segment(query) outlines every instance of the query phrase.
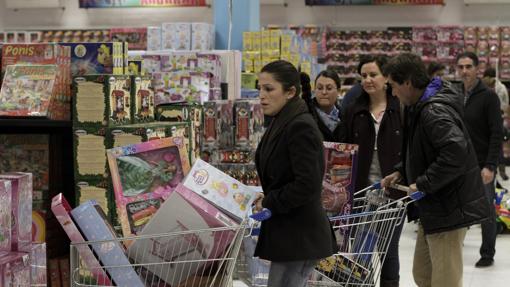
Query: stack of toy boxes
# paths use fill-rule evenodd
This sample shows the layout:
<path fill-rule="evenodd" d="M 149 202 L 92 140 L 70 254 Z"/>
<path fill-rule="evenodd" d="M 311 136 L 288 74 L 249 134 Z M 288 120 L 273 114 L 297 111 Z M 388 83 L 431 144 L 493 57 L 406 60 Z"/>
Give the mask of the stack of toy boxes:
<path fill-rule="evenodd" d="M 32 284 L 46 284 L 45 265 L 34 270 L 33 281 L 31 281 L 31 265 L 45 264 L 45 244 L 32 244 L 32 175 L 29 173 L 21 173 L 15 172 L 13 173 L 0 174 L 0 266 L 0 286 L 29 286 Z"/>
<path fill-rule="evenodd" d="M 73 76 L 80 76 L 98 74 L 108 74 L 121 75 L 125 73 L 124 68 L 127 64 L 127 51 L 128 53 L 127 43 L 117 42 L 109 42 L 87 43 L 61 43 L 61 45 L 70 47 L 71 51 L 71 72 Z"/>
<path fill-rule="evenodd" d="M 53 94 L 50 101 L 46 116 L 51 119 L 62 120 L 69 120 L 70 116 L 71 90 L 70 91 L 71 75 L 71 49 L 57 44 L 48 43 L 46 44 L 7 44 L 2 47 L 2 79 L 8 65 L 56 65 L 57 69 L 56 77 L 54 81 Z"/>
<path fill-rule="evenodd" d="M 148 27 L 148 51 L 163 50 L 195 50 L 197 51 L 214 50 L 214 25 L 206 23 L 191 23 L 186 22 L 182 23 L 164 23 L 159 27 Z"/>

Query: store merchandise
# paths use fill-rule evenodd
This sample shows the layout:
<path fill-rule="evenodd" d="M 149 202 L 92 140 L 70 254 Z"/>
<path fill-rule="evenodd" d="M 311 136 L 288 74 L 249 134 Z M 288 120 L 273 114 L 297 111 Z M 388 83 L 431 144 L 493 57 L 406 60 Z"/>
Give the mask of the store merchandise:
<path fill-rule="evenodd" d="M 75 162 L 74 166 L 75 170 L 75 177 L 92 176 L 104 176 L 106 173 L 106 169 L 107 163 L 105 155 L 106 155 L 105 139 L 106 131 L 103 127 L 95 128 L 97 127 L 91 127 L 87 128 L 83 127 L 84 128 L 73 128 L 73 157 Z"/>
<path fill-rule="evenodd" d="M 224 100 L 220 101 L 213 101 L 205 102 L 203 106 L 203 139 L 202 143 L 203 147 L 209 150 L 212 148 L 228 147 L 233 146 L 233 142 L 234 138 L 233 133 L 233 102 L 228 100 Z"/>
<path fill-rule="evenodd" d="M 147 27 L 147 50 L 149 51 L 153 51 L 160 50 L 162 46 L 161 43 L 161 27 L 154 27 L 150 26 L 152 27 Z"/>
<path fill-rule="evenodd" d="M 191 50 L 214 50 L 214 44 L 215 34 L 214 25 L 206 23 L 191 23 Z"/>
<path fill-rule="evenodd" d="M 128 237 L 139 233 L 160 207 L 163 202 L 188 173 L 190 167 L 188 157 L 188 152 L 184 144 L 184 139 L 179 137 L 148 141 L 144 143 L 109 149 L 107 153 L 113 184 L 118 215 L 122 226 L 124 236 Z"/>
<path fill-rule="evenodd" d="M 88 76 L 81 76 L 73 78 L 73 126 L 107 126 L 109 122 L 109 118 L 107 113 L 109 102 L 107 95 L 107 89 L 106 87 L 107 75 L 90 75 Z"/>
<path fill-rule="evenodd" d="M 45 43 L 52 42 L 62 42 L 67 43 L 72 42 L 76 43 L 83 42 L 107 42 L 111 41 L 110 30 L 106 29 L 105 30 L 93 29 L 86 29 L 82 30 L 48 30 L 37 32 L 31 32 L 33 33 L 40 34 L 40 41 Z"/>
<path fill-rule="evenodd" d="M 125 253 L 124 247 L 116 240 L 116 236 L 112 228 L 106 219 L 106 216 L 100 207 L 93 201 L 89 201 L 72 210 L 71 213 L 73 219 L 87 241 L 99 241 L 104 240 L 107 242 L 89 244 L 94 251 L 101 263 L 106 266 L 125 266 L 123 267 L 107 267 L 105 268 L 115 285 L 121 287 L 143 287 L 145 286 L 135 271 L 130 265 L 130 263 Z"/>
<path fill-rule="evenodd" d="M 30 286 L 31 282 L 30 273 L 31 268 L 29 254 L 21 252 L 11 252 L 9 253 L 0 253 L 0 286 Z"/>
<path fill-rule="evenodd" d="M 30 273 L 31 281 L 31 286 L 46 286 L 47 282 L 47 268 L 46 247 L 46 243 L 40 243 L 38 244 L 33 244 L 32 249 L 30 254 L 30 258 L 31 274 Z"/>
<path fill-rule="evenodd" d="M 76 186 L 75 185 L 76 197 L 78 200 L 78 204 L 84 203 L 90 200 L 95 200 L 98 205 L 108 214 L 110 215 L 115 208 L 111 199 L 109 191 L 111 184 L 109 181 L 109 176 L 107 179 L 103 176 L 88 176 L 84 177 L 79 177 L 75 178 Z"/>
<path fill-rule="evenodd" d="M 124 42 L 128 43 L 129 50 L 147 50 L 148 28 L 113 28 L 110 30 L 111 40 L 113 42 Z"/>
<path fill-rule="evenodd" d="M 155 105 L 167 104 L 183 102 L 195 102 L 202 103 L 209 100 L 210 90 L 210 77 L 205 73 L 201 73 L 182 71 L 178 71 L 174 72 L 169 72 L 153 73 L 153 84 L 155 96 Z"/>
<path fill-rule="evenodd" d="M 31 228 L 32 232 L 32 242 L 34 243 L 38 243 L 40 244 L 45 243 L 46 239 L 46 223 L 45 216 L 46 218 L 46 213 L 45 211 L 37 210 L 33 210 L 32 213 L 32 224 Z M 33 207 L 34 209 L 34 204 Z"/>
<path fill-rule="evenodd" d="M 189 174 L 184 181 L 183 185 L 201 196 L 217 206 L 234 218 L 235 220 L 240 221 L 246 217 L 256 196 L 256 192 L 252 189 L 200 159 L 197 159 L 194 164 Z"/>
<path fill-rule="evenodd" d="M 151 77 L 147 76 L 133 76 L 132 79 L 131 89 L 132 93 L 131 98 L 131 112 L 133 123 L 150 122 L 154 121 L 154 116 L 155 112 L 154 107 L 155 104 L 154 99 L 154 91 L 152 87 L 152 81 Z"/>
<path fill-rule="evenodd" d="M 191 23 L 162 23 L 161 28 L 161 49 L 166 50 L 191 50 Z"/>
<path fill-rule="evenodd" d="M 234 105 L 235 111 L 234 115 L 235 123 L 235 135 L 234 139 L 236 148 L 248 148 L 255 149 L 260 141 L 264 132 L 264 116 L 259 100 L 237 100 Z"/>
<path fill-rule="evenodd" d="M 131 80 L 130 76 L 126 75 L 112 75 L 106 77 L 107 95 L 108 119 L 109 125 L 120 125 L 127 124 L 131 123 L 132 119 L 132 111 L 131 104 L 132 106 L 131 93 Z"/>
<path fill-rule="evenodd" d="M 116 42 L 98 42 L 96 43 L 86 42 L 80 43 L 62 43 L 60 44 L 71 48 L 71 72 L 73 76 L 79 76 L 97 74 L 124 74 L 125 58 L 124 43 Z"/>
<path fill-rule="evenodd" d="M 182 281 L 206 268 L 212 262 L 207 260 L 219 258 L 234 238 L 234 230 L 227 229 L 223 231 L 191 233 L 179 235 L 157 237 L 135 241 L 128 249 L 129 256 L 138 264 L 144 264 L 147 269 L 172 286 L 177 286 Z M 238 225 L 221 211 L 194 192 L 179 184 L 175 190 L 170 195 L 153 218 L 142 231 L 141 235 L 146 235 L 170 233 L 176 233 L 191 230 L 202 230 L 219 227 L 234 227 Z M 160 262 L 165 265 L 153 265 Z"/>
<path fill-rule="evenodd" d="M 32 233 L 31 229 L 32 223 L 32 174 L 18 172 L 14 173 L 0 174 L 0 180 L 5 180 L 10 181 L 11 185 L 11 247 L 10 251 L 23 252 L 30 252 L 31 248 L 31 243 Z"/>
<path fill-rule="evenodd" d="M 11 251 L 11 235 L 12 231 L 11 226 L 12 226 L 11 207 L 12 203 L 11 194 L 11 182 L 4 180 L 0 180 L 0 252 Z"/>
<path fill-rule="evenodd" d="M 80 243 L 86 241 L 71 216 L 71 207 L 61 193 L 59 194 L 52 199 L 52 211 L 59 222 L 62 226 L 71 241 L 75 243 Z M 108 277 L 101 267 L 101 265 L 88 245 L 77 245 L 76 247 L 84 263 L 89 269 L 96 280 L 100 283 L 109 286 L 110 284 Z M 51 265 L 48 267 L 51 269 Z M 57 269 L 58 271 L 58 264 Z"/>

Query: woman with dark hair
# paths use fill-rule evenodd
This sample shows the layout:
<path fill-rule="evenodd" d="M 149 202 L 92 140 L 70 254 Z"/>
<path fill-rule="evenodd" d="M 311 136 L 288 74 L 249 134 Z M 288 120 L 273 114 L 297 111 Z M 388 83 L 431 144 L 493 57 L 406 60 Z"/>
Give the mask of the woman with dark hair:
<path fill-rule="evenodd" d="M 320 259 L 330 256 L 338 250 L 334 234 L 327 216 L 321 204 L 322 181 L 324 170 L 324 161 L 323 146 L 319 130 L 303 99 L 300 98 L 301 91 L 300 74 L 291 63 L 280 60 L 268 64 L 263 67 L 259 75 L 260 100 L 264 114 L 273 118 L 258 146 L 256 153 L 256 166 L 263 190 L 255 202 L 255 210 L 270 209 L 272 217 L 262 222 L 260 233 L 255 252 L 255 256 L 271 261 L 268 283 L 268 287 L 301 287 L 306 286 L 307 279 Z"/>
<path fill-rule="evenodd" d="M 397 98 L 393 97 L 382 70 L 387 61 L 386 57 L 380 56 L 366 56 L 361 58 L 358 68 L 358 72 L 361 76 L 362 94 L 351 104 L 346 109 L 341 125 L 339 138 L 340 142 L 359 144 L 357 175 L 355 185 L 355 190 L 360 190 L 377 182 L 394 171 L 394 166 L 400 162 L 402 123 L 400 115 L 400 104 Z M 380 282 L 380 287 L 399 286 L 399 268 L 398 245 L 402 224 L 395 229 L 395 233 L 391 240 L 388 252 L 382 268 Z M 399 195 L 390 193 L 391 198 Z"/>
<path fill-rule="evenodd" d="M 323 136 L 324 141 L 336 142 L 340 120 L 340 109 L 337 103 L 341 85 L 340 79 L 335 71 L 329 70 L 324 70 L 315 79 L 315 96 L 313 99 L 311 95 L 310 78 L 305 73 L 301 73 L 301 82 L 303 89 L 303 99 L 307 102 L 309 110 L 316 122 Z"/>

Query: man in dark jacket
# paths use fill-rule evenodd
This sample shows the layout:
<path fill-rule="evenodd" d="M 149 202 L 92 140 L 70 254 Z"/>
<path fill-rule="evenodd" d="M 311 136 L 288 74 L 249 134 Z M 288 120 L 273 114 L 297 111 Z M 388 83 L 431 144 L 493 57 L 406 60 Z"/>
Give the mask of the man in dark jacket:
<path fill-rule="evenodd" d="M 500 102 L 496 93 L 485 86 L 477 76 L 478 70 L 478 57 L 473 52 L 465 52 L 457 55 L 457 70 L 463 81 L 462 90 L 463 90 L 465 110 L 464 119 L 472 141 L 477 157 L 486 196 L 489 202 L 493 205 L 495 197 L 495 188 L 494 179 L 500 153 L 503 134 L 502 120 L 500 109 Z M 484 267 L 491 266 L 494 261 L 497 227 L 495 208 L 491 207 L 489 219 L 481 224 L 482 232 L 482 244 L 480 250 L 481 259 L 476 263 L 475 267 Z"/>
<path fill-rule="evenodd" d="M 461 287 L 463 270 L 462 253 L 462 246 L 468 226 L 479 223 L 487 218 L 490 207 L 485 197 L 475 152 L 462 119 L 463 101 L 462 93 L 448 82 L 444 82 L 439 78 L 429 79 L 425 66 L 418 55 L 407 53 L 395 57 L 387 64 L 385 71 L 394 94 L 406 107 L 404 113 L 404 121 L 402 163 L 399 170 L 383 179 L 382 184 L 387 187 L 402 180 L 414 191 L 419 190 L 425 193 L 425 197 L 416 203 L 419 213 L 420 222 L 415 250 L 413 269 L 414 280 L 419 287 L 426 286 Z"/>

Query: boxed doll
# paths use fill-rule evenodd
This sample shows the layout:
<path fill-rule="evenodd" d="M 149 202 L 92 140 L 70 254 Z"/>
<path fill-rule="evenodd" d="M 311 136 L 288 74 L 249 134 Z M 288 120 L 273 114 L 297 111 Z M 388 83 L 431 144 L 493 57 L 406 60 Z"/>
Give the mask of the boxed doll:
<path fill-rule="evenodd" d="M 163 50 L 191 50 L 191 23 L 162 23 L 161 28 L 161 45 Z"/>
<path fill-rule="evenodd" d="M 71 207 L 61 193 L 59 194 L 52 199 L 51 208 L 54 215 L 63 228 L 72 243 L 80 243 L 86 241 L 70 215 Z M 98 283 L 108 286 L 110 286 L 110 280 L 102 268 L 101 265 L 92 252 L 92 251 L 88 245 L 76 245 L 78 252 L 86 267 L 91 271 L 92 275 Z"/>
<path fill-rule="evenodd" d="M 132 85 L 131 89 L 132 93 L 131 98 L 131 105 L 132 109 L 131 113 L 132 117 L 134 123 L 145 122 L 149 122 L 154 121 L 154 91 L 152 87 L 152 81 L 150 76 L 136 76 L 132 78 Z"/>
<path fill-rule="evenodd" d="M 0 180 L 0 252 L 7 252 L 11 251 L 11 227 L 12 223 L 11 212 L 11 206 L 12 202 L 11 197 L 11 182 L 7 180 Z"/>
<path fill-rule="evenodd" d="M 232 101 L 225 100 L 223 101 L 212 101 L 204 103 L 204 110 L 203 147 L 218 147 L 227 148 L 233 146 L 233 105 Z"/>
<path fill-rule="evenodd" d="M 235 125 L 235 134 L 234 139 L 236 147 L 247 147 L 256 148 L 263 135 L 264 129 L 264 116 L 259 100 L 243 100 L 241 101 L 236 101 L 234 105 L 235 109 L 234 113 Z"/>
<path fill-rule="evenodd" d="M 31 271 L 29 254 L 22 252 L 11 252 L 9 253 L 0 253 L 0 286 L 30 286 L 31 283 L 30 272 Z"/>
<path fill-rule="evenodd" d="M 108 119 L 109 125 L 118 125 L 127 124 L 131 123 L 132 116 L 131 113 L 131 80 L 130 76 L 126 75 L 112 75 L 107 78 L 107 93 Z"/>
<path fill-rule="evenodd" d="M 150 141 L 143 143 L 110 149 L 107 153 L 112 178 L 117 210 L 124 236 L 128 236 L 139 233 L 160 207 L 163 202 L 177 185 L 188 173 L 190 168 L 187 151 L 183 137 L 173 137 Z"/>
<path fill-rule="evenodd" d="M 194 164 L 189 174 L 183 183 L 184 186 L 206 199 L 227 213 L 235 219 L 239 221 L 243 220 L 247 215 L 256 196 L 256 192 L 252 189 L 200 159 L 197 159 Z"/>
<path fill-rule="evenodd" d="M 32 230 L 31 231 L 32 223 L 32 174 L 28 173 L 22 173 L 18 172 L 16 173 L 9 173 L 0 175 L 0 180 L 5 180 L 10 181 L 11 185 L 11 251 L 24 252 L 30 252 L 31 248 Z"/>
<path fill-rule="evenodd" d="M 121 287 L 143 287 L 145 286 L 131 265 L 125 253 L 125 249 L 118 240 L 113 229 L 108 222 L 104 213 L 100 207 L 92 200 L 81 205 L 71 211 L 72 218 L 76 222 L 87 241 L 106 241 L 104 242 L 90 244 L 95 253 L 103 266 L 110 266 L 105 268 L 115 285 Z M 112 266 L 124 266 L 122 267 L 110 267 Z"/>
<path fill-rule="evenodd" d="M 7 67 L 5 74 L 0 93 L 0 116 L 27 116 L 48 117 L 50 112 L 50 107 L 52 106 L 52 102 L 57 101 L 58 94 L 57 93 L 56 81 L 58 69 L 56 65 L 15 65 Z"/>
<path fill-rule="evenodd" d="M 135 241 L 128 249 L 128 253 L 135 263 L 145 265 L 148 270 L 156 275 L 171 286 L 177 286 L 181 282 L 197 273 L 204 272 L 208 266 L 207 261 L 218 258 L 223 255 L 227 247 L 233 240 L 237 224 L 205 199 L 179 184 L 154 217 L 146 226 L 140 234 L 144 236 L 167 233 L 169 234 L 165 236 L 147 238 Z M 219 231 L 210 231 L 185 233 L 191 230 L 203 230 L 220 227 L 229 227 L 233 228 Z"/>
<path fill-rule="evenodd" d="M 79 76 L 95 74 L 124 74 L 124 44 L 120 42 L 103 42 L 91 43 L 83 42 L 81 43 L 61 43 L 61 45 L 71 47 L 71 72 L 73 76 Z"/>

